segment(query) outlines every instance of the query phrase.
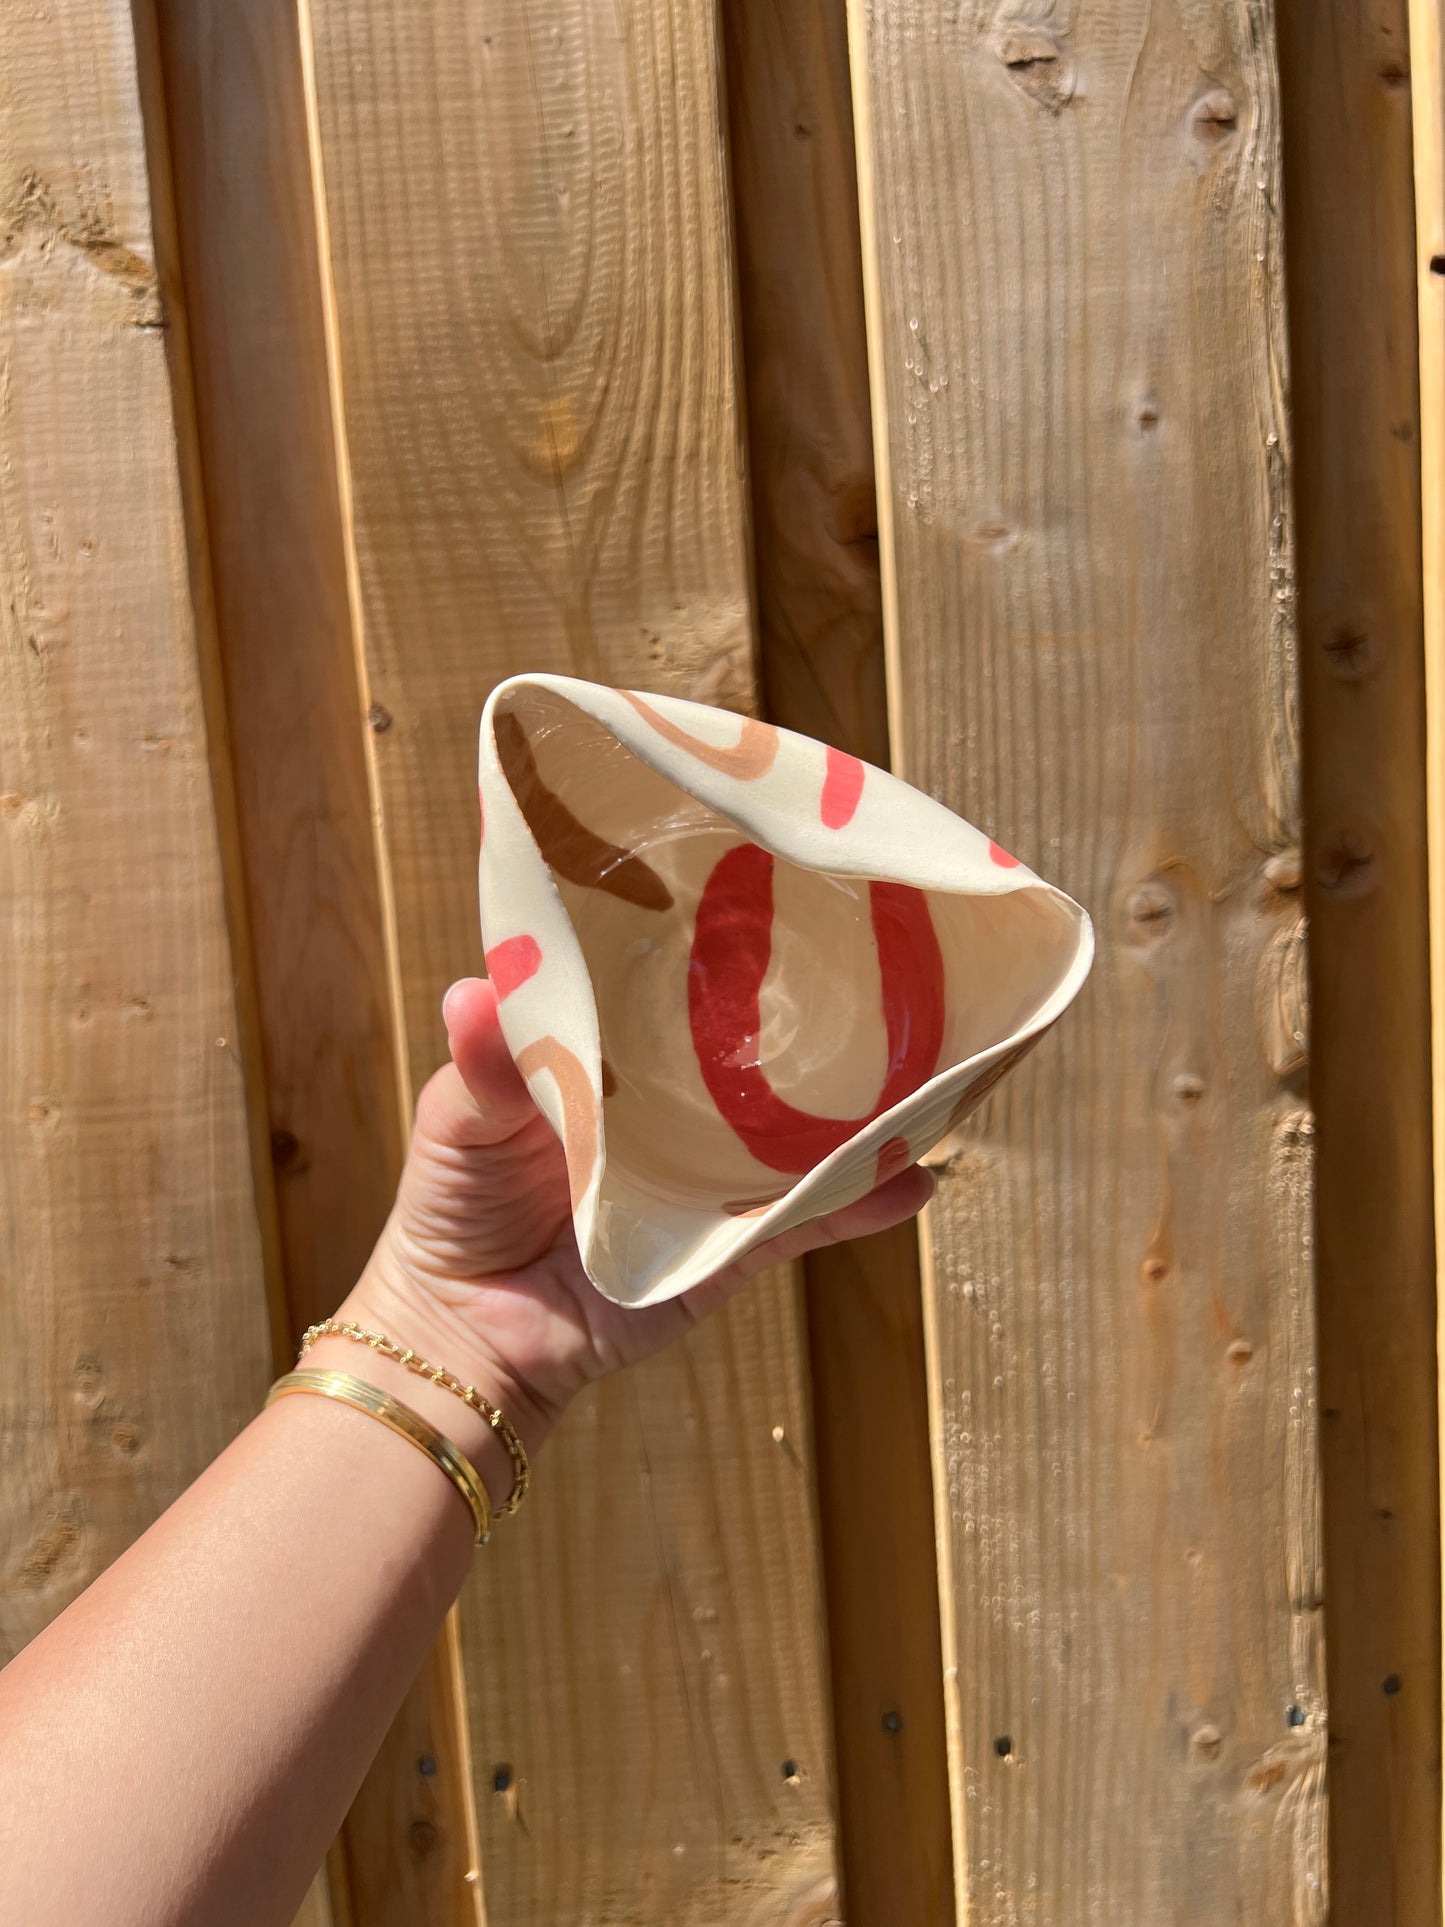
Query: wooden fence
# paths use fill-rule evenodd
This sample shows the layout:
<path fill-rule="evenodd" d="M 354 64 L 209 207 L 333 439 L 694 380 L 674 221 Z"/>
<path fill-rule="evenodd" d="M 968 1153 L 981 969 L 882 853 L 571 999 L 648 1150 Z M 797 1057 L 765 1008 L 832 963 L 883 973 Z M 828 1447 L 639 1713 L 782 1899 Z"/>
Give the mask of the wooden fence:
<path fill-rule="evenodd" d="M 1100 960 L 1080 1006 L 937 1158 L 941 1191 L 925 1222 L 764 1281 L 685 1346 L 582 1400 L 539 1466 L 536 1503 L 490 1547 L 365 1785 L 303 1917 L 314 1927 L 623 1927 L 621 1923 L 1108 1927 L 1441 1923 L 1441 1701 L 1426 772 L 1445 849 L 1445 731 L 1426 738 L 1426 659 L 1444 660 L 1445 230 L 1440 0 L 380 0 L 52 0 L 0 12 L 0 1658 L 34 1634 L 245 1424 L 301 1328 L 344 1295 L 386 1212 L 416 1087 L 443 1055 L 440 992 L 481 962 L 474 903 L 476 719 L 504 673 L 555 670 L 752 709 L 895 768 L 990 830 L 1094 913 Z"/>

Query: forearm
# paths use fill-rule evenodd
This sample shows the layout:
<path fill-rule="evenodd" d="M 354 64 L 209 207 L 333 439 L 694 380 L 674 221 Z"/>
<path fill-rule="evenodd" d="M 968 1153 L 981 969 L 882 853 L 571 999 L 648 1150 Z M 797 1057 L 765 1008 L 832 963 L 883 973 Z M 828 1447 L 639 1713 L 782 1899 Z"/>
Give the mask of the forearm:
<path fill-rule="evenodd" d="M 305 1394 L 272 1405 L 139 1541 L 0 1675 L 0 1914 L 36 1927 L 287 1927 L 469 1566 L 476 1532 L 469 1507 L 436 1463 L 365 1413 Z M 396 1206 L 364 1278 L 338 1314 L 421 1354 L 500 1407 L 533 1454 L 571 1397 L 598 1376 L 673 1342 L 742 1282 L 738 1267 L 683 1298 L 630 1312 L 605 1301 L 586 1278 L 571 1235 L 568 1175 L 557 1140 L 533 1106 L 504 1046 L 490 986 L 467 979 L 443 1005 L 455 1060 L 426 1085 Z M 409 1406 L 466 1455 L 499 1508 L 512 1490 L 513 1461 L 484 1414 L 448 1389 L 343 1336 L 315 1344 L 305 1364 L 362 1378 Z M 920 1172 L 904 1172 L 859 1204 L 752 1256 L 758 1264 L 795 1256 L 810 1243 L 877 1230 L 918 1208 L 932 1187 Z"/>
<path fill-rule="evenodd" d="M 138 1542 L 0 1675 L 0 1850 L 7 1917 L 68 1927 L 289 1922 L 470 1565 L 475 1531 L 465 1504 L 434 1463 L 368 1416 L 318 1397 L 295 1396 L 268 1408 Z M 460 1402 L 346 1341 L 329 1341 L 314 1362 L 350 1371 L 400 1396 L 468 1451 L 498 1503 L 509 1489 L 506 1455 Z"/>

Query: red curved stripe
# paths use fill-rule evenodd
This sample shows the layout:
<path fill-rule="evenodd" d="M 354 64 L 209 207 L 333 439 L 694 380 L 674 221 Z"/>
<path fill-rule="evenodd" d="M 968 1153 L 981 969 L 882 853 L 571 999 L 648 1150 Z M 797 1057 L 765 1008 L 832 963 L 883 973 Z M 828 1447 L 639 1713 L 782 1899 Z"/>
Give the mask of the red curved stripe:
<path fill-rule="evenodd" d="M 812 1168 L 876 1118 L 920 1087 L 934 1073 L 942 1046 L 944 1021 L 944 978 L 942 957 L 924 893 L 906 885 L 876 881 L 869 884 L 871 913 L 881 977 L 881 1003 L 888 1048 L 887 1070 L 877 1103 L 869 1113 L 851 1120 L 821 1117 L 792 1106 L 774 1093 L 757 1058 L 761 1026 L 760 997 L 771 954 L 773 857 L 755 845 L 743 844 L 725 854 L 711 872 L 699 903 L 689 969 L 689 1014 L 692 1037 L 702 1076 L 719 1113 L 757 1159 L 769 1168 L 797 1175 Z"/>
<path fill-rule="evenodd" d="M 826 751 L 826 771 L 820 806 L 823 825 L 833 830 L 845 827 L 855 813 L 865 780 L 865 766 L 859 759 L 829 746 Z"/>
<path fill-rule="evenodd" d="M 1020 860 L 1001 847 L 995 841 L 990 840 L 989 847 L 990 856 L 995 865 L 1004 868 L 1020 867 Z"/>

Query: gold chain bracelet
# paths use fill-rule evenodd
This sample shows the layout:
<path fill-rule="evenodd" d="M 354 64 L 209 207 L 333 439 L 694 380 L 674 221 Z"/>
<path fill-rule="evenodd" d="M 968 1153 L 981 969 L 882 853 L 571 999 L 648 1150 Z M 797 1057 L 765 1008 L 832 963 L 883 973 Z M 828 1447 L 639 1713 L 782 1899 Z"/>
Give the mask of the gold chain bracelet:
<path fill-rule="evenodd" d="M 506 1415 L 474 1388 L 443 1369 L 433 1365 L 408 1348 L 401 1348 L 382 1334 L 366 1330 L 354 1322 L 329 1319 L 308 1328 L 304 1333 L 297 1364 L 319 1338 L 335 1336 L 361 1343 L 455 1395 L 482 1416 L 503 1441 L 513 1466 L 513 1486 L 507 1500 L 491 1515 L 497 1519 L 517 1512 L 530 1487 L 530 1466 L 524 1444 Z"/>
<path fill-rule="evenodd" d="M 318 1395 L 347 1405 L 370 1416 L 415 1447 L 442 1470 L 468 1506 L 475 1525 L 477 1546 L 485 1544 L 490 1536 L 490 1504 L 485 1485 L 465 1455 L 436 1428 L 405 1404 L 368 1382 L 337 1371 L 296 1371 L 275 1381 L 266 1400 L 267 1407 L 280 1398 L 296 1394 Z"/>

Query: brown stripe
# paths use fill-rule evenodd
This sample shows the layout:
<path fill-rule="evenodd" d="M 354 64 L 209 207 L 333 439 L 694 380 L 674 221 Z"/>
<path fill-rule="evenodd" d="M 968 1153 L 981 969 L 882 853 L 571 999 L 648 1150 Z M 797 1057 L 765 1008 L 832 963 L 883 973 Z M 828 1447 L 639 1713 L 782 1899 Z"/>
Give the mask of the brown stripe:
<path fill-rule="evenodd" d="M 767 773 L 775 760 L 778 747 L 778 732 L 774 726 L 749 717 L 740 717 L 741 729 L 736 746 L 720 747 L 693 736 L 664 717 L 634 692 L 619 691 L 645 721 L 667 741 L 715 770 L 741 780 L 753 780 Z"/>
<path fill-rule="evenodd" d="M 528 738 L 516 715 L 504 712 L 495 717 L 494 732 L 500 763 L 545 862 L 558 875 L 579 886 L 600 889 L 642 908 L 663 912 L 672 906 L 673 896 L 662 878 L 635 853 L 604 840 L 581 823 L 541 778 Z"/>
<path fill-rule="evenodd" d="M 563 1117 L 563 1144 L 568 1170 L 572 1210 L 576 1210 L 590 1182 L 597 1156 L 597 1094 L 585 1069 L 576 1055 L 550 1034 L 526 1044 L 516 1056 L 517 1069 L 529 1081 L 542 1070 L 550 1074 L 560 1095 Z"/>
<path fill-rule="evenodd" d="M 1046 1032 L 1046 1030 L 1016 1046 L 967 1087 L 957 1100 L 949 1116 L 947 1130 L 955 1129 L 975 1110 L 1015 1064 L 1029 1052 Z"/>

